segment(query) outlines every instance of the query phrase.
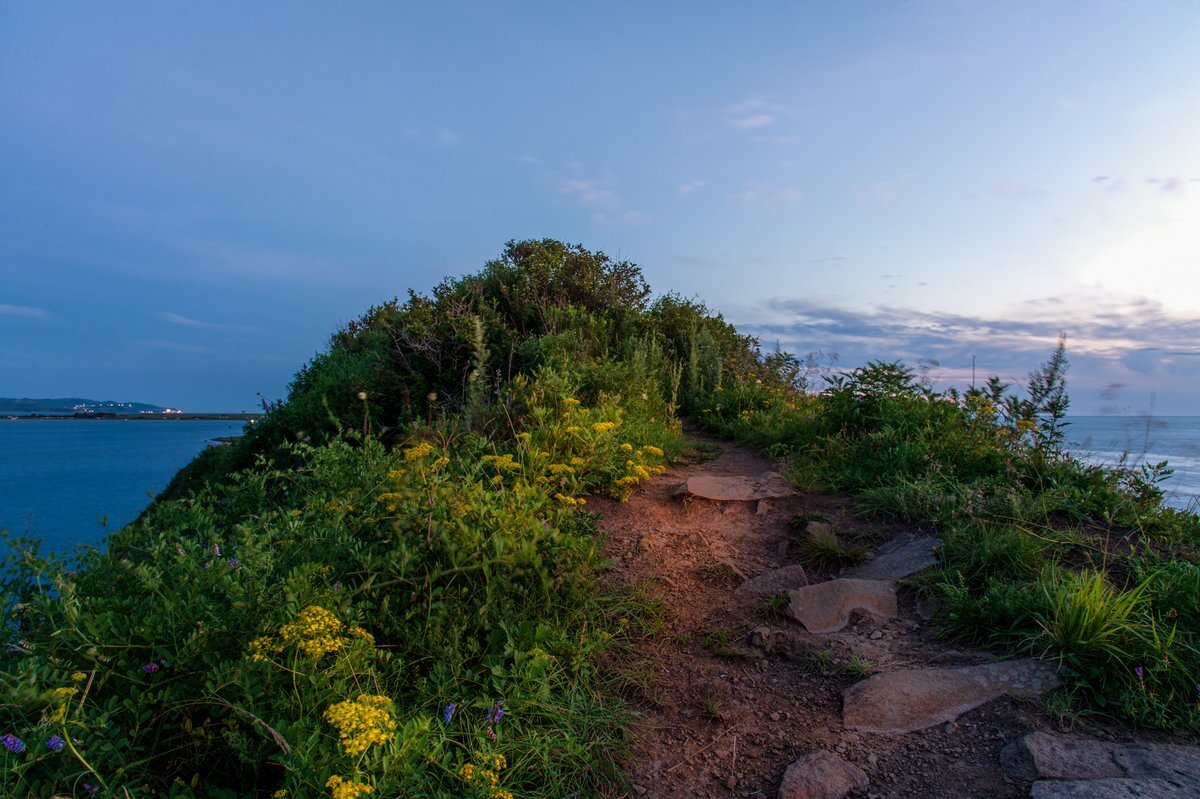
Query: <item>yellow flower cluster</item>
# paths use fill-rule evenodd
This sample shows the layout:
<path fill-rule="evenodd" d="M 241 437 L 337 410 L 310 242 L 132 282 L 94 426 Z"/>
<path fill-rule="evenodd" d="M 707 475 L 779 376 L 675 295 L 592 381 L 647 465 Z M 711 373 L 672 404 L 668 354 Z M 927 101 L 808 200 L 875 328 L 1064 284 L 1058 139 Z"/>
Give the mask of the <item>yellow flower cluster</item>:
<path fill-rule="evenodd" d="M 573 507 L 586 505 L 586 500 L 581 498 L 576 498 L 559 493 L 555 493 L 554 498 L 565 505 Z"/>
<path fill-rule="evenodd" d="M 331 792 L 333 799 L 357 799 L 375 792 L 371 785 L 350 780 L 346 780 L 334 774 L 328 779 L 326 786 Z"/>
<path fill-rule="evenodd" d="M 78 693 L 80 689 L 73 687 L 61 687 L 53 689 L 48 692 L 47 697 L 51 702 L 63 702 L 67 700 Z"/>
<path fill-rule="evenodd" d="M 375 640 L 372 634 L 358 626 L 347 626 L 330 611 L 320 606 L 310 606 L 303 609 L 292 622 L 283 625 L 279 628 L 277 637 L 262 636 L 251 641 L 248 645 L 248 655 L 253 662 L 269 661 L 271 655 L 280 653 L 289 646 L 293 646 L 306 655 L 316 658 L 337 651 L 355 639 L 359 639 L 374 647 Z"/>
<path fill-rule="evenodd" d="M 308 606 L 301 611 L 294 622 L 282 626 L 279 630 L 279 637 L 284 645 L 294 645 L 306 655 L 317 657 L 336 651 L 347 641 L 341 634 L 344 625 L 333 613 L 319 606 Z"/>
<path fill-rule="evenodd" d="M 633 446 L 627 442 L 620 445 L 620 450 L 624 452 L 633 452 Z"/>
<path fill-rule="evenodd" d="M 644 452 L 655 457 L 662 458 L 665 454 L 663 450 L 653 445 L 646 445 L 641 448 L 643 452 Z"/>
<path fill-rule="evenodd" d="M 463 764 L 460 768 L 459 775 L 461 779 L 469 785 L 486 790 L 489 799 L 513 799 L 513 794 L 509 791 L 499 787 L 499 772 L 507 767 L 506 758 L 501 754 L 484 755 L 480 752 L 476 752 L 474 758 L 477 762 Z"/>
<path fill-rule="evenodd" d="M 70 680 L 77 682 L 81 682 L 87 679 L 87 674 L 83 672 L 75 672 L 70 675 Z"/>
<path fill-rule="evenodd" d="M 570 406 L 578 406 L 581 404 L 579 400 L 572 397 L 568 397 L 563 399 L 563 404 Z"/>
<path fill-rule="evenodd" d="M 571 458 L 569 462 L 571 466 L 575 467 L 582 466 L 587 462 L 581 457 L 576 456 Z"/>
<path fill-rule="evenodd" d="M 599 422 L 592 424 L 592 430 L 597 433 L 605 433 L 616 429 L 617 424 L 613 422 Z"/>
<path fill-rule="evenodd" d="M 568 465 L 559 463 L 553 463 L 547 467 L 551 474 L 556 475 L 567 474 L 571 475 L 575 474 L 575 469 Z"/>
<path fill-rule="evenodd" d="M 492 464 L 497 469 L 502 471 L 509 470 L 519 470 L 521 467 L 519 463 L 514 463 L 512 454 L 504 454 L 502 455 L 486 455 L 482 457 L 483 462 Z"/>
<path fill-rule="evenodd" d="M 382 695 L 363 695 L 353 700 L 347 700 L 331 706 L 325 713 L 326 720 L 338 729 L 344 751 L 351 756 L 358 756 L 373 744 L 383 745 L 394 738 L 397 725 L 394 716 L 392 699 Z"/>
<path fill-rule="evenodd" d="M 406 461 L 414 461 L 426 457 L 434 452 L 434 447 L 427 442 L 422 442 L 413 447 L 403 450 L 404 457 Z"/>
<path fill-rule="evenodd" d="M 575 434 L 581 432 L 582 428 L 575 425 L 570 425 L 565 428 L 565 432 L 569 434 Z"/>

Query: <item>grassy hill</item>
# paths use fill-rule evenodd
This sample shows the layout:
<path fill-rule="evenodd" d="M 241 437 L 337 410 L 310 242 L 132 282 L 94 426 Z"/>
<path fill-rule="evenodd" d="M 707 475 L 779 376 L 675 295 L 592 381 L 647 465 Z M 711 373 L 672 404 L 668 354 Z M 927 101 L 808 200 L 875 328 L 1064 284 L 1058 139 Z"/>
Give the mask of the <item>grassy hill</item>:
<path fill-rule="evenodd" d="M 234 444 L 208 450 L 182 472 L 145 515 L 75 564 L 38 556 L 35 541 L 16 540 L 9 553 L 5 590 L 15 597 L 6 629 L 0 726 L 8 752 L 0 767 L 15 796 L 46 796 L 61 792 L 170 796 L 509 797 L 610 795 L 617 791 L 631 711 L 622 698 L 628 671 L 613 667 L 656 624 L 652 599 L 604 593 L 597 579 L 599 542 L 586 502 L 591 493 L 624 498 L 685 450 L 680 414 L 780 457 L 799 488 L 853 493 L 865 512 L 928 520 L 944 529 L 943 565 L 923 589 L 941 600 L 946 634 L 1061 659 L 1070 668 L 1072 697 L 1135 723 L 1196 726 L 1200 578 L 1197 519 L 1162 507 L 1154 472 L 1108 471 L 1071 461 L 1057 450 L 1065 406 L 1063 349 L 1036 371 L 1022 397 L 997 381 L 965 395 L 933 393 L 900 364 L 870 363 L 820 387 L 807 385 L 801 362 L 785 353 L 766 353 L 701 303 L 668 294 L 654 300 L 637 266 L 553 240 L 514 242 L 478 272 L 377 306 L 332 336 L 328 349 L 298 371 L 286 399 Z"/>

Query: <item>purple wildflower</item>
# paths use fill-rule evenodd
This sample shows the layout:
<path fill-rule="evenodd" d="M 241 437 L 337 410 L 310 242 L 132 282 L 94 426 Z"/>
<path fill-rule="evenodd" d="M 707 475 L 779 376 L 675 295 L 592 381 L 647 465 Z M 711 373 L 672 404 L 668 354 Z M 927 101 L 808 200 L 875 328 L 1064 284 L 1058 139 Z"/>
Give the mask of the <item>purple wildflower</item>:
<path fill-rule="evenodd" d="M 332 585 L 333 590 L 338 591 L 342 590 L 342 584 L 339 580 Z"/>
<path fill-rule="evenodd" d="M 25 743 L 18 737 L 11 733 L 7 733 L 0 737 L 0 742 L 10 753 L 19 754 L 25 751 L 26 747 Z"/>
<path fill-rule="evenodd" d="M 65 740 L 61 737 L 57 735 L 54 735 L 45 741 L 46 748 L 57 752 L 63 750 L 66 744 Z"/>
<path fill-rule="evenodd" d="M 83 786 L 84 790 L 90 795 L 95 795 L 99 792 L 100 788 L 98 784 L 88 781 L 84 781 Z"/>
<path fill-rule="evenodd" d="M 240 567 L 240 560 L 235 557 L 229 557 L 227 562 L 231 569 L 235 570 Z"/>
<path fill-rule="evenodd" d="M 1137 677 L 1140 681 L 1144 681 L 1144 671 L 1142 665 L 1134 666 L 1134 672 Z"/>
<path fill-rule="evenodd" d="M 442 715 L 443 724 L 449 725 L 456 711 L 456 703 L 450 702 L 443 708 Z"/>
<path fill-rule="evenodd" d="M 487 711 L 486 719 L 490 725 L 497 725 L 501 720 L 505 713 L 502 701 L 498 701 Z"/>
<path fill-rule="evenodd" d="M 161 668 L 159 664 L 154 662 L 148 662 L 141 667 L 144 672 L 148 674 L 152 674 L 156 672 Z"/>

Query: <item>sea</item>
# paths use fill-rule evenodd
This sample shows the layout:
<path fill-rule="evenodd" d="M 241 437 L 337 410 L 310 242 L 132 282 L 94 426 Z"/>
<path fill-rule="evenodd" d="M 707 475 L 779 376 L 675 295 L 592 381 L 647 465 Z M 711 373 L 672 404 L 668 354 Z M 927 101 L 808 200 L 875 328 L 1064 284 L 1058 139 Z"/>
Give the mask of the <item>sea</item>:
<path fill-rule="evenodd" d="M 69 552 L 78 544 L 100 544 L 105 535 L 131 522 L 169 482 L 175 473 L 217 438 L 240 435 L 242 422 L 202 420 L 147 421 L 143 420 L 0 420 L 0 528 L 15 534 L 30 534 L 43 540 L 43 551 Z M 1077 416 L 1068 418 L 1067 450 L 1080 459 L 1107 465 L 1141 466 L 1166 460 L 1174 473 L 1161 484 L 1167 505 L 1193 511 L 1200 509 L 1200 416 Z"/>
<path fill-rule="evenodd" d="M 71 552 L 77 544 L 99 544 L 108 532 L 115 531 L 134 520 L 181 468 L 219 437 L 240 436 L 244 424 L 239 421 L 201 420 L 64 420 L 0 419 L 0 528 L 14 535 L 29 534 L 42 540 L 42 551 Z"/>

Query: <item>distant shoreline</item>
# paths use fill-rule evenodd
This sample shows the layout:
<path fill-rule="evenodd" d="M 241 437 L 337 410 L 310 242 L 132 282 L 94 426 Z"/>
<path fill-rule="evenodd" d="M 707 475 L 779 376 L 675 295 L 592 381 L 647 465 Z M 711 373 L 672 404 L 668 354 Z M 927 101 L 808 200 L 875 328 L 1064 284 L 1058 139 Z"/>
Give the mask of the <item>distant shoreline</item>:
<path fill-rule="evenodd" d="M 86 414 L 0 414 L 0 420 L 55 420 L 78 421 L 101 421 L 112 420 L 127 421 L 131 420 L 148 421 L 207 420 L 230 421 L 257 421 L 265 416 L 260 413 L 143 413 L 123 414 L 99 412 Z"/>

